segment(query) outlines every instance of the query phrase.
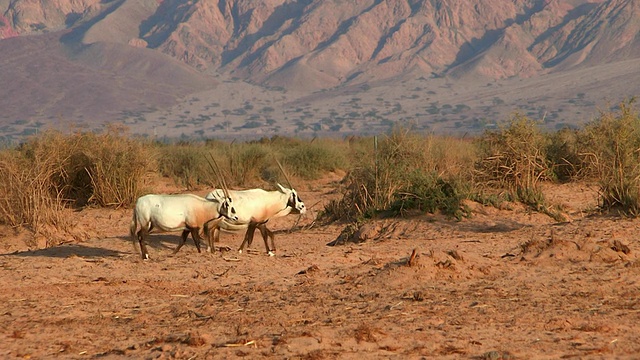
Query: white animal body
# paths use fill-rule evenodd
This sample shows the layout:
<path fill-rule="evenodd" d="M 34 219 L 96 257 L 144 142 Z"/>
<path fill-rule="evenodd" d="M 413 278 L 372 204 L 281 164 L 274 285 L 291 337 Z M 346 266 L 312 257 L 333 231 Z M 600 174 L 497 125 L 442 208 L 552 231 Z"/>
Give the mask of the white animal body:
<path fill-rule="evenodd" d="M 292 212 L 302 214 L 306 213 L 306 207 L 294 189 L 288 189 L 277 183 L 278 190 L 268 191 L 261 189 L 235 190 L 229 190 L 229 196 L 232 200 L 236 212 L 237 220 L 221 218 L 205 224 L 204 230 L 208 243 L 207 251 L 215 251 L 214 244 L 218 239 L 220 230 L 224 230 L 232 232 L 247 229 L 243 242 L 238 251 L 242 252 L 246 246 L 250 247 L 256 227 L 260 230 L 268 254 L 273 257 L 275 249 L 274 234 L 266 227 L 266 223 L 271 219 L 285 216 Z M 225 195 L 220 188 L 208 193 L 205 198 L 219 201 Z M 271 248 L 268 243 L 268 237 L 271 237 Z"/>
<path fill-rule="evenodd" d="M 199 230 L 203 228 L 204 224 L 214 219 L 227 217 L 232 221 L 236 221 L 235 209 L 230 199 L 223 195 L 215 199 L 206 199 L 197 195 L 187 194 L 165 195 L 150 194 L 142 196 L 137 200 L 130 226 L 130 234 L 135 248 L 136 230 L 142 258 L 147 260 L 149 256 L 145 245 L 146 239 L 151 232 L 157 233 L 183 231 L 181 242 L 175 250 L 174 255 L 184 245 L 190 232 L 199 252 L 200 252 L 200 241 Z M 139 225 L 140 229 L 137 231 Z"/>

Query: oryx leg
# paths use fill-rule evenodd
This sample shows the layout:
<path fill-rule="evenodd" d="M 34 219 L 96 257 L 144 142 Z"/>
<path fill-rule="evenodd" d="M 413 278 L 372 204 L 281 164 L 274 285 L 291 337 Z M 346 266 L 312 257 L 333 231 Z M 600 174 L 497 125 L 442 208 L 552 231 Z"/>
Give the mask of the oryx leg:
<path fill-rule="evenodd" d="M 250 245 L 253 240 L 253 235 L 254 237 L 255 230 L 258 225 L 259 224 L 251 223 L 248 226 L 244 239 L 239 249 L 238 250 L 239 253 L 242 253 L 244 249 Z"/>
<path fill-rule="evenodd" d="M 224 219 L 221 217 L 219 218 L 210 220 L 204 224 L 204 236 L 207 242 L 207 252 L 211 253 L 211 252 L 215 253 L 215 242 L 219 242 L 220 230 L 219 223 Z"/>
<path fill-rule="evenodd" d="M 176 248 L 173 252 L 174 255 L 180 250 L 182 246 L 184 246 L 187 240 L 187 238 L 190 232 L 190 230 L 186 229 L 182 231 L 181 240 Z M 196 242 L 196 246 L 198 246 L 197 242 Z M 197 241 L 195 239 L 194 237 L 194 241 Z"/>
<path fill-rule="evenodd" d="M 149 259 L 149 257 L 147 249 L 145 243 L 147 238 L 149 234 L 149 230 L 143 226 L 137 233 L 138 242 L 139 242 L 142 259 L 145 260 Z"/>
<path fill-rule="evenodd" d="M 274 251 L 275 253 L 276 249 L 274 239 L 274 233 L 267 228 L 265 224 L 260 224 L 258 227 L 260 231 L 264 241 L 266 250 L 268 255 L 271 256 L 275 256 Z M 268 238 L 271 238 L 271 247 L 269 247 L 268 242 Z"/>
<path fill-rule="evenodd" d="M 190 232 L 194 241 L 194 243 L 197 249 L 198 253 L 201 253 L 201 245 L 200 247 L 201 240 L 199 232 L 200 232 L 200 228 L 196 227 L 194 228 L 190 228 Z"/>
<path fill-rule="evenodd" d="M 266 222 L 255 224 L 252 234 L 249 234 L 248 230 L 243 243 L 243 247 L 246 241 L 246 246 L 247 248 L 251 246 L 254 236 L 255 228 L 259 229 L 264 242 L 266 251 L 269 256 L 275 256 L 274 251 L 276 250 L 275 245 L 274 238 L 274 234 L 266 226 Z M 268 239 L 271 238 L 271 247 L 269 246 Z M 243 248 L 241 246 L 240 253 Z"/>

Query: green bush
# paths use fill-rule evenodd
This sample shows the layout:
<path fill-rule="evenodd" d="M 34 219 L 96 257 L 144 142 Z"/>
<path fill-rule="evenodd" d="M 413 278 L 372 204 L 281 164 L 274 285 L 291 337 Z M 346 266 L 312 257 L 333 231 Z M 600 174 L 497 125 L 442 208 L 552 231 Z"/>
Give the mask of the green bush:
<path fill-rule="evenodd" d="M 419 169 L 410 173 L 408 177 L 408 186 L 406 190 L 397 194 L 390 207 L 394 214 L 403 214 L 405 211 L 415 209 L 425 212 L 433 213 L 439 211 L 447 215 L 453 216 L 459 219 L 464 216 L 469 216 L 469 209 L 463 206 L 463 202 L 468 196 L 470 191 L 468 183 L 461 182 L 460 179 L 454 180 L 446 180 L 440 177 L 434 172 L 426 172 Z"/>

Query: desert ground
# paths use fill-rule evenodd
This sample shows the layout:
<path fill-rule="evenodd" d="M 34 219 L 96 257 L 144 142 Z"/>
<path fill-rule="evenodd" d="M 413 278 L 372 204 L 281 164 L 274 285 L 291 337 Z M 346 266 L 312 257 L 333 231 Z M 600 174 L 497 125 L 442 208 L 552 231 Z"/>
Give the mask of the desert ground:
<path fill-rule="evenodd" d="M 23 230 L 4 228 L 0 229 L 0 358 L 85 358 L 212 359 L 241 357 L 287 359 L 561 359 L 630 359 L 640 357 L 640 262 L 637 257 L 639 220 L 594 213 L 597 189 L 583 184 L 553 185 L 545 190 L 550 202 L 562 206 L 570 221 L 560 223 L 513 203 L 498 209 L 469 202 L 474 216 L 458 221 L 435 214 L 419 214 L 399 219 L 379 219 L 361 228 L 356 241 L 327 245 L 337 239 L 345 224 L 322 224 L 313 220 L 325 201 L 336 197 L 336 179 L 323 179 L 298 190 L 310 210 L 304 218 L 293 214 L 269 223 L 276 232 L 276 257 L 267 256 L 258 234 L 249 253 L 237 254 L 243 234 L 223 234 L 216 254 L 198 253 L 191 239 L 176 256 L 172 255 L 180 234 L 152 235 L 149 243 L 150 260 L 143 261 L 135 251 L 128 234 L 132 209 L 86 209 L 69 214 L 78 236 L 69 238 L 67 243 L 47 248 L 28 247 Z"/>

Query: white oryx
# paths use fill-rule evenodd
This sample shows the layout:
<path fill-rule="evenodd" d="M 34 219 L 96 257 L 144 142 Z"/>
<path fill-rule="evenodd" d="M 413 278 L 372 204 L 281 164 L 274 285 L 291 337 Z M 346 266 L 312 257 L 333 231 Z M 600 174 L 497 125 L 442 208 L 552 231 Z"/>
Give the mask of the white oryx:
<path fill-rule="evenodd" d="M 163 195 L 150 194 L 142 196 L 137 200 L 130 226 L 130 235 L 135 247 L 137 225 L 141 227 L 137 233 L 137 237 L 140 247 L 142 259 L 150 259 L 145 243 L 150 232 L 158 233 L 167 232 L 183 231 L 181 241 L 173 253 L 175 254 L 185 243 L 190 232 L 197 248 L 200 253 L 200 241 L 199 230 L 203 228 L 204 224 L 214 219 L 227 218 L 231 221 L 237 221 L 236 211 L 230 198 L 223 195 L 213 200 L 190 194 Z"/>
<path fill-rule="evenodd" d="M 205 236 L 208 240 L 208 246 L 207 251 L 215 251 L 214 246 L 219 237 L 220 229 L 232 232 L 247 229 L 244 239 L 238 251 L 241 253 L 245 247 L 251 245 L 256 227 L 260 230 L 268 254 L 273 257 L 275 249 L 274 234 L 266 227 L 266 223 L 271 219 L 284 216 L 292 212 L 302 214 L 306 213 L 306 207 L 294 189 L 288 189 L 277 183 L 278 190 L 268 191 L 261 189 L 235 190 L 227 190 L 236 211 L 237 220 L 222 218 L 208 222 L 204 227 Z M 224 197 L 224 189 L 215 189 L 204 197 L 214 201 L 221 201 Z M 268 237 L 271 237 L 271 248 L 268 243 Z"/>

